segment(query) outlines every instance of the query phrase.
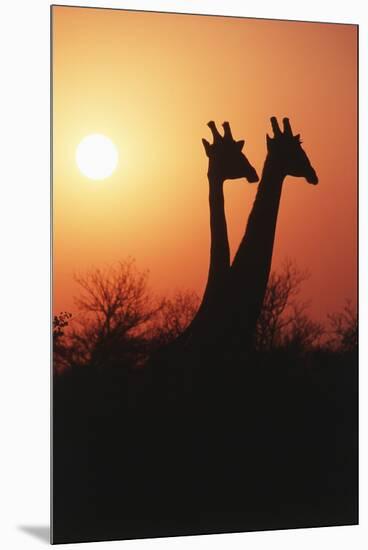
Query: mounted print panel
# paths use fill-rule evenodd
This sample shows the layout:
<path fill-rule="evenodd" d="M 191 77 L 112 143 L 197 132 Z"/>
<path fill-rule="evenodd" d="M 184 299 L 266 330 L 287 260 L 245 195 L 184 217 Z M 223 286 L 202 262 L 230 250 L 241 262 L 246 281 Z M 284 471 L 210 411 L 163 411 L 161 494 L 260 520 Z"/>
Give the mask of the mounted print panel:
<path fill-rule="evenodd" d="M 53 195 L 53 354 L 52 539 L 58 543 L 357 524 L 358 520 L 357 315 L 357 27 L 353 25 L 52 6 Z"/>

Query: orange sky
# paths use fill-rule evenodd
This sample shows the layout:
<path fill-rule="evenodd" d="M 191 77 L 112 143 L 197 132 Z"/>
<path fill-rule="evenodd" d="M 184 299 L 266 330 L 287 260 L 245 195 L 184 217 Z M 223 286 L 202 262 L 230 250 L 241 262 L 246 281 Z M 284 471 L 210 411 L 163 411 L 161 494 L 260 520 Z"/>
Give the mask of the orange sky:
<path fill-rule="evenodd" d="M 54 311 L 73 310 L 73 297 L 78 291 L 72 274 L 133 256 L 141 269 L 149 268 L 152 289 L 161 294 L 180 289 L 192 289 L 202 294 L 207 277 L 209 248 L 207 162 L 201 142 L 202 137 L 210 138 L 207 120 L 230 121 L 235 139 L 245 138 L 245 153 L 260 175 L 266 153 L 265 136 L 270 129 L 269 116 L 289 116 L 295 133 L 301 133 L 304 147 L 319 176 L 320 184 L 315 188 L 303 180 L 289 177 L 285 180 L 277 230 L 273 267 L 277 268 L 286 256 L 295 259 L 299 266 L 310 270 L 312 276 L 304 285 L 303 299 L 310 299 L 312 315 L 319 320 L 342 306 L 346 298 L 356 299 L 357 140 L 357 30 L 355 26 L 168 14 L 144 13 L 111 10 L 55 7 L 53 11 L 53 100 Z M 119 149 L 119 167 L 111 177 L 103 181 L 92 181 L 81 175 L 75 163 L 75 150 L 82 137 L 92 133 L 103 133 L 111 139 Z M 256 191 L 256 185 L 237 180 L 225 183 L 227 217 L 232 255 L 238 246 Z"/>

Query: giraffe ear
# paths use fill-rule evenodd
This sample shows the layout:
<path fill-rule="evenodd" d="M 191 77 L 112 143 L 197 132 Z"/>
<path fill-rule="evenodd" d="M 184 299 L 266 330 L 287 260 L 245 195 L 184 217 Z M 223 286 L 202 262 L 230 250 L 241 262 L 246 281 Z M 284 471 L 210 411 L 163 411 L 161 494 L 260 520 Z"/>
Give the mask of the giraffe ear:
<path fill-rule="evenodd" d="M 205 139 L 203 137 L 202 141 L 205 151 L 208 157 L 209 155 L 210 157 L 210 147 L 211 147 L 209 142 Z"/>
<path fill-rule="evenodd" d="M 245 142 L 244 140 L 240 140 L 236 142 L 237 146 L 239 150 L 239 151 L 243 151 L 242 150 L 244 146 Z"/>

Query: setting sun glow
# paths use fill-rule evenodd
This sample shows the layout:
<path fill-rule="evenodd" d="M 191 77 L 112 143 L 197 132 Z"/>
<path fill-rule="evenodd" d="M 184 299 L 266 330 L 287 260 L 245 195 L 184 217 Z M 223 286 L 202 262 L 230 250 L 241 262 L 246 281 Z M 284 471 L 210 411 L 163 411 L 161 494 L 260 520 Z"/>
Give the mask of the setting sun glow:
<path fill-rule="evenodd" d="M 94 180 L 101 180 L 110 176 L 116 168 L 118 161 L 118 152 L 115 146 L 111 140 L 105 136 L 100 134 L 93 134 L 85 137 L 79 144 L 76 151 L 76 160 L 78 167 L 84 176 Z"/>

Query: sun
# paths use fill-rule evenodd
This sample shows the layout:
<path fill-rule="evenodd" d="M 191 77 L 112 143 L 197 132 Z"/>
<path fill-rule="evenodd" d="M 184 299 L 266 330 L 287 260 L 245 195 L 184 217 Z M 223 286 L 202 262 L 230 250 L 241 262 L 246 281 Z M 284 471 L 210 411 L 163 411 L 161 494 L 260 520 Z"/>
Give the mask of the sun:
<path fill-rule="evenodd" d="M 107 178 L 112 175 L 116 168 L 118 163 L 118 150 L 112 141 L 107 137 L 101 134 L 95 134 L 87 135 L 79 144 L 76 151 L 76 162 L 79 169 L 83 175 L 93 180 L 102 180 Z"/>

